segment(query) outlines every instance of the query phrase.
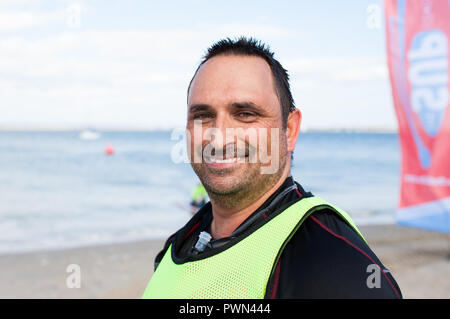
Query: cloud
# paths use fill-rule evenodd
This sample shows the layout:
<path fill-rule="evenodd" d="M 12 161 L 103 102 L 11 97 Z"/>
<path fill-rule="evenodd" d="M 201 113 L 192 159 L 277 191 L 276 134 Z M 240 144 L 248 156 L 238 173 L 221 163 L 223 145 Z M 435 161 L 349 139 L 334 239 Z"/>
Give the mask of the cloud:
<path fill-rule="evenodd" d="M 2 96 L 0 124 L 13 123 L 17 125 L 35 123 L 44 123 L 51 126 L 65 124 L 75 126 L 84 123 L 94 123 L 101 126 L 137 126 L 149 128 L 156 126 L 172 127 L 181 125 L 185 122 L 186 87 L 200 57 L 198 50 L 203 40 L 196 32 L 173 29 L 161 30 L 78 30 L 74 32 L 66 30 L 57 34 L 36 38 L 28 38 L 16 35 L 0 38 L 0 90 Z M 170 118 L 167 117 L 167 110 L 172 110 Z"/>
<path fill-rule="evenodd" d="M 3 0 L 1 1 L 0 2 L 0 8 L 6 10 L 22 8 L 25 6 L 29 8 L 32 7 L 37 7 L 41 5 L 41 0 Z"/>
<path fill-rule="evenodd" d="M 21 87 L 38 83 L 40 87 L 70 86 L 78 81 L 90 86 L 115 87 L 163 85 L 188 82 L 203 53 L 198 48 L 205 48 L 224 34 L 238 36 L 237 30 L 250 31 L 257 36 L 259 32 L 277 36 L 289 36 L 292 32 L 283 28 L 253 25 L 224 24 L 213 28 L 181 29 L 115 30 L 79 30 L 75 32 L 68 30 L 53 35 L 32 39 L 16 36 L 3 37 L 0 41 L 0 70 L 9 81 Z"/>
<path fill-rule="evenodd" d="M 39 27 L 64 18 L 63 14 L 58 12 L 37 12 L 15 11 L 5 11 L 0 13 L 0 32 L 6 32 L 17 31 L 29 28 L 34 28 Z"/>
<path fill-rule="evenodd" d="M 238 37 L 242 35 L 248 36 L 252 36 L 258 38 L 292 37 L 296 37 L 305 34 L 296 29 L 290 29 L 277 26 L 254 24 L 231 23 L 218 27 L 218 33 L 223 35 L 223 37 Z"/>
<path fill-rule="evenodd" d="M 268 41 L 283 38 L 285 42 L 304 35 L 300 32 L 276 26 L 246 23 L 227 23 L 215 25 L 198 25 L 191 28 L 147 29 L 70 29 L 64 23 L 64 12 L 24 14 L 17 22 L 12 21 L 13 14 L 9 12 L 9 20 L 3 24 L 3 30 L 16 31 L 25 30 L 59 21 L 58 28 L 50 33 L 32 37 L 25 33 L 7 32 L 0 39 L 0 91 L 2 96 L 0 124 L 9 123 L 45 123 L 49 125 L 77 125 L 88 123 L 103 126 L 137 126 L 150 128 L 156 126 L 174 127 L 184 125 L 186 113 L 186 87 L 205 49 L 215 41 L 223 37 L 252 36 Z M 299 105 L 305 104 L 305 118 L 314 116 L 314 101 L 323 96 L 323 87 L 328 93 L 332 85 L 324 86 L 324 82 L 331 81 L 342 83 L 382 79 L 387 75 L 380 61 L 374 58 L 361 59 L 312 57 L 296 57 L 282 62 L 291 75 L 293 91 L 298 92 Z M 330 104 L 334 101 L 323 99 L 322 104 Z M 321 121 L 322 111 L 317 113 L 317 121 Z"/>
<path fill-rule="evenodd" d="M 383 64 L 364 64 L 362 65 L 355 65 L 346 68 L 342 70 L 337 70 L 332 76 L 334 80 L 339 81 L 361 81 L 384 80 L 388 80 L 388 70 L 387 65 Z"/>
<path fill-rule="evenodd" d="M 301 77 L 304 76 L 321 77 L 338 82 L 345 82 L 387 80 L 388 78 L 388 70 L 386 64 L 377 57 L 365 57 L 351 58 L 347 57 L 343 58 L 300 57 L 286 61 L 285 66 L 292 75 Z"/>

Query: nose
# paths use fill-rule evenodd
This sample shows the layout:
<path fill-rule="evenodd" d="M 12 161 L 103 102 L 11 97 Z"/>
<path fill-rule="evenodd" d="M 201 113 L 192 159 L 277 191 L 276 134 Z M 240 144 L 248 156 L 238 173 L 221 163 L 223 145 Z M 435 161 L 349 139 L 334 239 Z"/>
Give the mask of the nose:
<path fill-rule="evenodd" d="M 224 112 L 219 112 L 216 116 L 213 126 L 210 131 L 207 135 L 212 148 L 216 156 L 226 156 L 226 154 L 231 153 L 234 148 L 234 137 L 227 136 L 227 130 L 233 127 L 229 116 Z"/>
<path fill-rule="evenodd" d="M 223 111 L 217 113 L 214 123 L 214 126 L 217 130 L 221 132 L 223 136 L 225 136 L 227 127 L 228 128 L 232 128 L 232 124 L 229 117 L 227 113 Z"/>

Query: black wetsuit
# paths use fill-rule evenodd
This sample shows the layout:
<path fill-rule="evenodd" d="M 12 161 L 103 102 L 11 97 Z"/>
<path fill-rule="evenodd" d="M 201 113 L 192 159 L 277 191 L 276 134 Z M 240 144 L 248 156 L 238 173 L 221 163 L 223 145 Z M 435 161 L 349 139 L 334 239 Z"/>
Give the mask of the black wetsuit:
<path fill-rule="evenodd" d="M 328 210 L 321 210 L 310 215 L 303 223 L 288 243 L 282 253 L 275 270 L 268 283 L 265 298 L 402 298 L 400 290 L 395 280 L 391 274 L 382 264 L 374 253 L 351 227 L 335 213 Z M 170 243 L 176 238 L 175 252 L 175 258 L 180 261 L 187 261 L 205 258 L 223 250 L 261 226 L 273 216 L 281 212 L 297 201 L 307 197 L 314 196 L 309 192 L 305 192 L 301 185 L 293 181 L 292 177 L 288 177 L 280 188 L 262 205 L 238 227 L 238 233 L 228 238 L 215 240 L 203 252 L 196 254 L 192 252 L 201 231 L 209 232 L 212 219 L 212 211 L 210 202 L 203 206 L 187 224 L 168 239 L 164 248 L 157 256 L 155 260 L 156 269 Z M 374 264 L 378 265 L 378 282 L 375 278 Z M 276 203 L 270 205 L 275 199 Z M 297 188 L 293 189 L 294 184 Z"/>

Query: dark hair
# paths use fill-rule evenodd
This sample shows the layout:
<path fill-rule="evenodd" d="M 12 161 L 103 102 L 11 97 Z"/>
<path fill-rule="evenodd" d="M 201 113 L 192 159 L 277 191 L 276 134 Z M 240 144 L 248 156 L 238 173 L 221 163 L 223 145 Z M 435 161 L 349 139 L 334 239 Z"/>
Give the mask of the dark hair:
<path fill-rule="evenodd" d="M 279 99 L 281 106 L 283 129 L 287 128 L 287 120 L 290 112 L 296 109 L 290 89 L 289 80 L 289 76 L 287 72 L 277 60 L 273 57 L 274 53 L 269 50 L 269 47 L 260 41 L 253 38 L 240 37 L 239 39 L 233 40 L 229 38 L 223 39 L 215 43 L 210 47 L 208 49 L 189 84 L 188 93 L 194 78 L 201 66 L 212 57 L 220 55 L 232 55 L 255 56 L 263 58 L 269 64 L 275 83 L 275 90 Z"/>

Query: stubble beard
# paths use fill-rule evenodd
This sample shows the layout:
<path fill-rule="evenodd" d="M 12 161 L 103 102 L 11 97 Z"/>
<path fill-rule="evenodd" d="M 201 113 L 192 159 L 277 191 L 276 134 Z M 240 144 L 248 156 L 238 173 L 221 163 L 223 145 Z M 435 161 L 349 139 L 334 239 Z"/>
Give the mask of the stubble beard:
<path fill-rule="evenodd" d="M 222 207 L 232 209 L 241 209 L 248 206 L 259 198 L 277 183 L 283 174 L 286 167 L 287 157 L 284 143 L 279 143 L 282 144 L 279 161 L 279 169 L 272 174 L 265 174 L 261 173 L 262 164 L 258 162 L 256 163 L 249 163 L 247 158 L 245 163 L 240 164 L 245 165 L 245 169 L 236 168 L 210 171 L 205 163 L 191 163 L 193 169 L 206 189 L 211 200 Z"/>

